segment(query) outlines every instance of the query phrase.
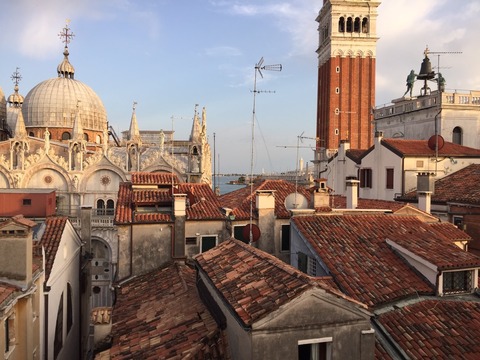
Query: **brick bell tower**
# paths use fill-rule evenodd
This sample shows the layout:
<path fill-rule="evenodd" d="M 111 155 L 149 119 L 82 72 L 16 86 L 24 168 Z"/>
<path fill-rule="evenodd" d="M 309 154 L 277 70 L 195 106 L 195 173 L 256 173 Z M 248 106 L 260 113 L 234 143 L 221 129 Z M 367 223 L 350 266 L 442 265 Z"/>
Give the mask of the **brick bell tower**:
<path fill-rule="evenodd" d="M 375 64 L 377 35 L 376 30 L 377 11 L 380 1 L 357 0 L 323 0 L 323 5 L 317 18 L 319 35 L 318 60 L 317 128 L 316 130 L 317 142 L 316 160 L 317 164 L 337 151 L 341 140 L 349 140 L 351 149 L 366 149 L 373 144 L 373 119 L 372 110 L 375 104 Z"/>

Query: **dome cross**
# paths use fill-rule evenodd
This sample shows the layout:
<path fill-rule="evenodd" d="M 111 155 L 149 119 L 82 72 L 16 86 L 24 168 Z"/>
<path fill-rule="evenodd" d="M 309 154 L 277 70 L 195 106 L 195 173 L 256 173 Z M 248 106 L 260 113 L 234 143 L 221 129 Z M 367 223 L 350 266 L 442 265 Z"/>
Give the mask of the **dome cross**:
<path fill-rule="evenodd" d="M 68 45 L 71 41 L 71 39 L 75 36 L 69 27 L 70 20 L 68 19 L 67 18 L 65 27 L 62 30 L 58 35 L 62 40 L 63 43 L 65 43 L 65 47 L 68 47 Z"/>
<path fill-rule="evenodd" d="M 14 73 L 12 74 L 11 78 L 14 82 L 15 86 L 18 86 L 19 83 L 22 78 L 22 77 L 18 70 L 21 68 L 17 67 Z"/>

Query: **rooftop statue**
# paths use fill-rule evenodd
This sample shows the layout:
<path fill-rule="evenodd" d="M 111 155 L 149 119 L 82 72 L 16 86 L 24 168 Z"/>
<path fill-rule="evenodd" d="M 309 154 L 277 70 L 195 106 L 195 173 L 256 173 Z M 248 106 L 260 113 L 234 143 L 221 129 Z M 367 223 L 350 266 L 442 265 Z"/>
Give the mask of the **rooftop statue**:
<path fill-rule="evenodd" d="M 407 89 L 403 96 L 405 96 L 409 91 L 410 93 L 410 97 L 412 97 L 413 87 L 417 75 L 414 72 L 414 70 L 411 70 L 410 74 L 407 76 L 406 83 Z"/>
<path fill-rule="evenodd" d="M 445 90 L 445 85 L 446 81 L 444 77 L 443 77 L 441 73 L 438 73 L 438 78 L 436 79 L 438 83 L 438 87 L 440 92 L 444 92 Z"/>

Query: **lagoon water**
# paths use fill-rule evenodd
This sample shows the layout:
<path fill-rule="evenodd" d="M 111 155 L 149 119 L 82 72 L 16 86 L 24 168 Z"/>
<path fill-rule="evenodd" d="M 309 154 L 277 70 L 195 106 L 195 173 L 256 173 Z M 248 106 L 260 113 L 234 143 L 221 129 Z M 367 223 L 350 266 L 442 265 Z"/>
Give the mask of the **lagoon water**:
<path fill-rule="evenodd" d="M 221 195 L 234 191 L 241 188 L 245 187 L 247 185 L 239 184 L 229 184 L 230 181 L 234 181 L 238 180 L 239 176 L 217 176 L 216 179 L 216 183 L 218 187 L 219 185 L 220 195 Z"/>

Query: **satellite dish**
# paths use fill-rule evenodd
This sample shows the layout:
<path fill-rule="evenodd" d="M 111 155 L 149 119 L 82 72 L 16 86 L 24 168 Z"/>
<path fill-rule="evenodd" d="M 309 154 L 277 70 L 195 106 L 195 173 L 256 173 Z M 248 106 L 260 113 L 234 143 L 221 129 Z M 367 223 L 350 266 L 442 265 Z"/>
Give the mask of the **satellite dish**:
<path fill-rule="evenodd" d="M 284 204 L 287 210 L 296 209 L 304 209 L 308 208 L 309 203 L 305 196 L 297 192 L 298 193 L 292 193 L 288 195 L 285 199 Z"/>
<path fill-rule="evenodd" d="M 252 230 L 252 242 L 256 242 L 259 238 L 261 234 L 259 227 L 255 224 L 251 224 Z M 242 234 L 244 239 L 250 241 L 250 224 L 247 224 L 243 229 Z"/>
<path fill-rule="evenodd" d="M 429 138 L 428 142 L 428 146 L 431 150 L 435 150 L 436 148 L 436 143 L 438 143 L 438 148 L 436 149 L 441 150 L 443 147 L 445 142 L 443 137 L 440 135 L 433 135 Z"/>

